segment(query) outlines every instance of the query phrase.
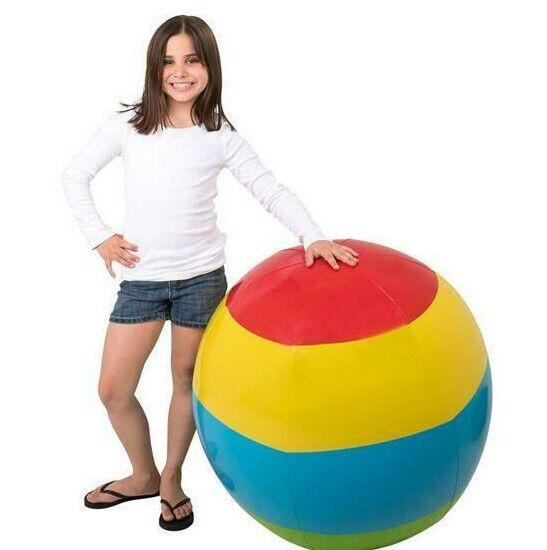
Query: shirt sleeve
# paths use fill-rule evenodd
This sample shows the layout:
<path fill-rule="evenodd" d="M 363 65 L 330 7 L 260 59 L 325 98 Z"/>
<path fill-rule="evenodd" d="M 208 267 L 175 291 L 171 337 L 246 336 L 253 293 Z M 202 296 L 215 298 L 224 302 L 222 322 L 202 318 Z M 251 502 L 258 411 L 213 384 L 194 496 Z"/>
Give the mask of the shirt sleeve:
<path fill-rule="evenodd" d="M 223 166 L 227 167 L 234 177 L 257 199 L 264 209 L 273 215 L 294 234 L 305 249 L 316 240 L 328 240 L 299 199 L 292 191 L 278 181 L 271 172 L 264 166 L 254 150 L 245 139 L 224 122 L 220 130 L 223 143 Z"/>
<path fill-rule="evenodd" d="M 104 223 L 97 210 L 92 195 L 90 185 L 92 179 L 101 169 L 122 152 L 122 133 L 125 127 L 119 113 L 117 113 L 109 117 L 68 165 L 62 175 L 61 180 L 64 195 L 83 233 L 92 249 L 116 233 L 112 228 Z"/>

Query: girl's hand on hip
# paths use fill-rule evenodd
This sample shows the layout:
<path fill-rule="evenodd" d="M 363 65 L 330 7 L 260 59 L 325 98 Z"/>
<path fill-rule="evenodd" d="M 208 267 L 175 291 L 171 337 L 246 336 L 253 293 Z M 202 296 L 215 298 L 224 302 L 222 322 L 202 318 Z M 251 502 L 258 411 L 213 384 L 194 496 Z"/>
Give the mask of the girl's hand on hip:
<path fill-rule="evenodd" d="M 305 252 L 306 263 L 306 267 L 313 265 L 314 259 L 318 257 L 322 257 L 335 269 L 339 269 L 339 264 L 335 261 L 338 259 L 351 266 L 356 266 L 359 261 L 357 257 L 359 253 L 350 247 L 327 240 L 317 240 L 308 246 Z"/>
<path fill-rule="evenodd" d="M 115 279 L 115 273 L 112 268 L 112 262 L 114 261 L 131 268 L 135 267 L 133 262 L 137 262 L 141 259 L 137 256 L 127 251 L 131 250 L 138 251 L 138 246 L 125 240 L 122 235 L 115 234 L 104 241 L 95 248 L 103 259 L 107 269 L 111 276 Z"/>

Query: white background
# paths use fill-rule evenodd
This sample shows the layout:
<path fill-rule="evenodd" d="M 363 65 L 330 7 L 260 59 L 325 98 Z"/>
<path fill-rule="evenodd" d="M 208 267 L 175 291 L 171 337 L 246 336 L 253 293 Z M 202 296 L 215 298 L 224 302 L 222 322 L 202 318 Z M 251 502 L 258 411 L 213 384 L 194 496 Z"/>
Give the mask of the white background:
<path fill-rule="evenodd" d="M 64 548 L 290 548 L 290 544 L 267 531 L 241 510 L 216 478 L 195 435 L 183 472 L 184 488 L 193 500 L 196 523 L 183 533 L 167 533 L 158 527 L 159 501 L 147 500 L 100 511 L 83 508 L 83 494 L 102 482 L 129 475 L 129 463 L 96 392 L 104 334 L 120 279 L 111 279 L 97 253 L 89 249 L 63 198 L 59 177 L 70 159 L 121 101 L 133 102 L 143 91 L 146 46 L 154 30 L 169 16 L 184 14 L 201 16 L 215 32 L 223 64 L 223 104 L 226 114 L 277 177 L 299 196 L 330 238 L 357 238 L 390 246 L 420 259 L 447 279 L 466 300 L 482 330 L 492 365 L 494 392 L 492 423 L 483 458 L 464 496 L 440 523 L 398 546 L 407 550 L 512 547 L 536 549 L 543 544 L 545 477 L 544 427 L 545 419 L 545 201 L 547 102 L 545 13 L 541 2 L 501 0 L 330 2 L 161 1 L 23 2 L 4 10 L 1 17 L 3 178 L 1 207 L 3 344 L 1 397 L 2 441 L 2 537 L 12 537 L 10 547 L 36 547 L 48 541 Z M 228 236 L 226 270 L 230 286 L 259 261 L 280 249 L 296 245 L 298 241 L 254 200 L 226 170 L 219 175 L 218 224 Z M 170 395 L 168 323 L 145 368 L 137 393 L 149 418 L 158 468 L 165 460 L 167 411 Z M 100 172 L 92 185 L 102 219 L 120 229 L 123 222 L 122 161 L 118 158 Z"/>

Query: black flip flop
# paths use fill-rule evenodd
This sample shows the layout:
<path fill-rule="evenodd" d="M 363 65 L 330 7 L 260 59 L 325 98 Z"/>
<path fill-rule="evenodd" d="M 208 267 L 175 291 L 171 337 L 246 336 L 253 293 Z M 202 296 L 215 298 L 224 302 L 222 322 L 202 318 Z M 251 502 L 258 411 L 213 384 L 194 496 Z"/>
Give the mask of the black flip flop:
<path fill-rule="evenodd" d="M 162 513 L 160 513 L 159 520 L 159 525 L 163 528 L 170 531 L 176 531 L 184 529 L 188 527 L 193 523 L 194 519 L 193 511 L 188 515 L 179 519 L 165 520 Z M 178 507 L 190 501 L 190 498 L 186 497 L 174 506 L 173 506 L 166 500 L 162 498 L 160 502 L 164 504 L 168 507 L 175 518 L 174 510 Z"/>
<path fill-rule="evenodd" d="M 116 480 L 113 480 L 101 486 L 99 491 L 102 493 L 106 493 L 118 497 L 118 500 L 110 502 L 94 502 L 90 501 L 87 497 L 91 491 L 85 495 L 84 500 L 84 505 L 89 508 L 98 509 L 108 508 L 128 501 L 147 498 L 155 497 L 159 496 L 159 493 L 131 496 L 123 495 L 121 493 L 105 488 Z"/>

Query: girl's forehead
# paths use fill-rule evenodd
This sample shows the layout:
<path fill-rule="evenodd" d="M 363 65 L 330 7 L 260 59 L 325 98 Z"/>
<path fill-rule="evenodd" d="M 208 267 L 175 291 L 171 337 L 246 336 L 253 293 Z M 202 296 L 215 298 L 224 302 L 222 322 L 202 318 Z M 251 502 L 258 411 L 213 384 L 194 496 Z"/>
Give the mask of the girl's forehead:
<path fill-rule="evenodd" d="M 192 38 L 188 34 L 180 33 L 172 36 L 168 40 L 166 46 L 166 53 L 174 53 L 178 54 L 187 55 L 193 53 L 195 49 Z"/>

